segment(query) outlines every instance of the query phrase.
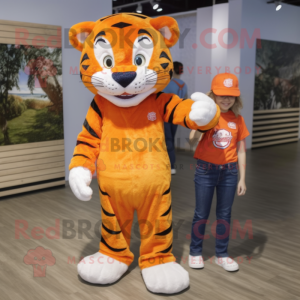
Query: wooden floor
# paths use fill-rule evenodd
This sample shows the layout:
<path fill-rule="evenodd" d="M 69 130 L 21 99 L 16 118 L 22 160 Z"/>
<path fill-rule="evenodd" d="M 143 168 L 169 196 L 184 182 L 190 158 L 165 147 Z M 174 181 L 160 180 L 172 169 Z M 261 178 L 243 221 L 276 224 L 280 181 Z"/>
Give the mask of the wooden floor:
<path fill-rule="evenodd" d="M 190 241 L 189 237 L 194 207 L 194 185 L 193 180 L 194 170 L 189 168 L 196 163 L 190 152 L 177 153 L 178 172 L 172 179 L 174 234 L 174 245 L 173 250 L 178 262 L 190 273 L 190 288 L 182 294 L 172 296 L 168 299 L 238 299 L 254 299 L 287 300 L 300 299 L 300 186 L 300 142 L 279 146 L 247 151 L 247 194 L 242 197 L 236 197 L 231 218 L 243 228 L 248 223 L 250 229 L 242 239 L 240 233 L 229 243 L 229 254 L 240 262 L 240 271 L 233 273 L 228 273 L 214 263 L 210 257 L 214 256 L 214 239 L 210 226 L 206 227 L 210 238 L 204 241 L 205 268 L 201 270 L 191 270 L 187 262 Z M 139 238 L 134 232 L 131 248 L 135 255 L 135 259 L 129 270 L 119 282 L 110 286 L 94 286 L 81 281 L 77 274 L 76 264 L 82 256 L 90 255 L 98 250 L 99 239 L 94 229 L 100 219 L 100 206 L 96 180 L 91 184 L 95 194 L 90 202 L 82 202 L 75 199 L 69 187 L 52 189 L 0 199 L 0 299 L 31 299 L 73 299 L 160 299 L 166 296 L 154 295 L 146 290 L 137 262 L 139 249 Z M 33 266 L 24 264 L 23 258 L 30 249 L 35 249 L 38 245 L 51 250 L 56 260 L 55 265 L 46 267 L 46 277 L 33 277 Z M 55 219 L 59 219 L 59 239 L 50 239 L 43 235 L 41 239 L 34 239 L 30 231 L 35 227 L 41 227 L 44 231 L 51 226 L 55 226 Z M 27 238 L 15 236 L 15 220 L 22 220 L 23 224 L 28 223 Z M 91 225 L 90 236 L 82 236 L 78 229 L 81 220 L 89 220 Z M 75 227 L 74 237 L 66 238 L 72 233 L 62 229 L 73 223 Z M 215 219 L 215 199 L 210 218 L 211 225 Z"/>

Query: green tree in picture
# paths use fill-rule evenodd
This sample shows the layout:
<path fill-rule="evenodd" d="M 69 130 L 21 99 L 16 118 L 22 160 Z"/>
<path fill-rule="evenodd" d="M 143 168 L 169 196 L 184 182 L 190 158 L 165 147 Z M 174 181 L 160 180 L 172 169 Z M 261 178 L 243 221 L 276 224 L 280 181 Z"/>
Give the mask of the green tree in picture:
<path fill-rule="evenodd" d="M 62 113 L 63 103 L 63 94 L 62 87 L 58 81 L 56 76 L 62 75 L 61 52 L 61 48 L 55 48 L 50 51 L 49 52 L 49 48 L 27 47 L 21 45 L 21 50 L 23 50 L 24 56 L 27 63 L 28 79 L 28 86 L 32 93 L 35 83 L 35 77 L 37 78 L 41 87 L 50 100 L 54 105 L 49 109 L 57 114 Z"/>
<path fill-rule="evenodd" d="M 300 88 L 300 45 L 287 43 L 264 40 L 260 40 L 261 44 L 261 48 L 257 48 L 256 57 L 256 65 L 260 71 L 256 76 L 255 81 L 254 110 L 263 109 L 283 108 L 294 107 L 299 107 Z"/>
<path fill-rule="evenodd" d="M 13 46 L 4 44 L 0 44 L 0 128 L 3 133 L 4 137 L 5 144 L 10 144 L 10 141 L 8 131 L 7 117 L 9 109 L 9 91 L 15 87 L 19 89 L 18 83 L 19 81 L 19 71 L 24 65 L 23 55 L 21 51 L 17 48 Z"/>

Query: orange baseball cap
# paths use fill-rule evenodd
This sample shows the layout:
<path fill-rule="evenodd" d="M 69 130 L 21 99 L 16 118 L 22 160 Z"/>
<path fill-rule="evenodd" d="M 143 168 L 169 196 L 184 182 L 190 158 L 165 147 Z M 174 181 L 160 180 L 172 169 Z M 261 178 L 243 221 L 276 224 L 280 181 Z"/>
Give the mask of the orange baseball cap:
<path fill-rule="evenodd" d="M 240 96 L 239 83 L 238 79 L 234 74 L 226 73 L 222 73 L 215 76 L 212 81 L 211 88 L 211 89 L 215 95 L 222 96 Z"/>

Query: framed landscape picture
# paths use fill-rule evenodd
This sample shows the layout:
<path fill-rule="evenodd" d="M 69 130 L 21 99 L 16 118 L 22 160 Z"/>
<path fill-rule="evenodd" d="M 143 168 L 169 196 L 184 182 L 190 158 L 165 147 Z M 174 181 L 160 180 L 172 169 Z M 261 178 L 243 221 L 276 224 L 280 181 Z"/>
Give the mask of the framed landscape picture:
<path fill-rule="evenodd" d="M 27 47 L 20 45 L 4 44 L 0 44 L 0 130 L 0 145 L 9 145 L 63 139 L 63 104 L 61 48 L 51 48 L 47 47 L 39 48 L 32 46 Z"/>
<path fill-rule="evenodd" d="M 300 90 L 300 45 L 266 40 L 258 40 L 256 44 L 261 46 L 256 49 L 256 66 L 255 89 L 254 110 L 280 109 L 291 108 L 299 108 Z"/>
<path fill-rule="evenodd" d="M 252 142 L 252 148 L 256 148 L 281 144 L 299 141 L 299 117 L 300 111 L 299 107 L 300 99 L 300 45 L 296 44 L 257 39 L 256 60 L 255 88 L 254 101 L 253 129 Z"/>
<path fill-rule="evenodd" d="M 61 34 L 61 27 L 57 26 L 0 20 L 0 197 L 65 184 L 63 110 L 62 61 Z"/>

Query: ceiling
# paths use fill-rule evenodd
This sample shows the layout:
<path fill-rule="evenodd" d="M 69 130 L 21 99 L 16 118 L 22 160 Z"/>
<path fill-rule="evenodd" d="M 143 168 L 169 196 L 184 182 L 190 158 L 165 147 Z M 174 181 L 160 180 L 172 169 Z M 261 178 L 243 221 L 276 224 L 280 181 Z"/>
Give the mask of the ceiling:
<path fill-rule="evenodd" d="M 181 12 L 188 11 L 196 10 L 197 8 L 211 6 L 214 0 L 160 0 L 156 1 L 163 10 L 160 12 L 153 10 L 152 6 L 149 1 L 149 3 L 141 4 L 143 9 L 142 14 L 150 16 L 156 16 L 169 14 Z M 121 5 L 133 3 L 133 7 L 132 6 L 121 9 L 119 12 L 135 12 L 138 5 L 134 3 L 141 1 L 139 0 L 113 0 L 113 7 Z M 283 3 L 300 6 L 300 0 L 284 0 Z M 228 3 L 228 0 L 215 0 L 215 4 Z"/>

